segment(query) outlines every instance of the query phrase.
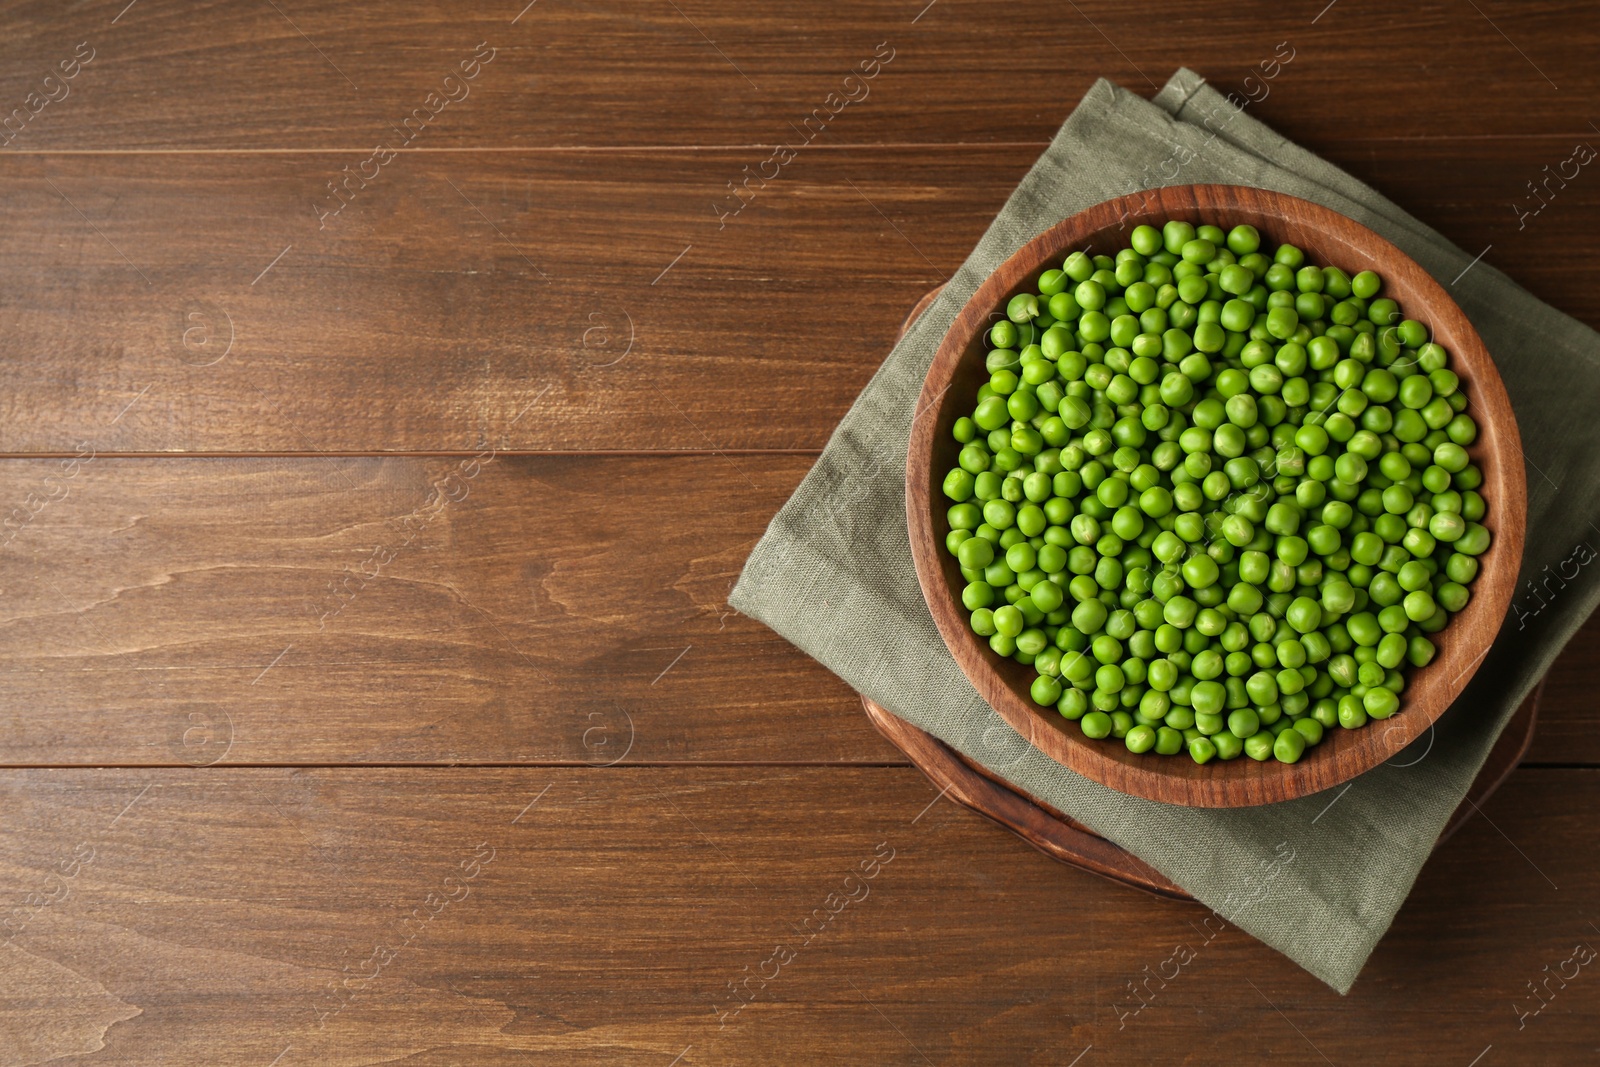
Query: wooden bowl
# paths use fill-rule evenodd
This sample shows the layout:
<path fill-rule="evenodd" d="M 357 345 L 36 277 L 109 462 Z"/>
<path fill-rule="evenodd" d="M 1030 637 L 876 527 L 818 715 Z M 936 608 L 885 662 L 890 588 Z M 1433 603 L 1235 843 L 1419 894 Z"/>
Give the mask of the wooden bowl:
<path fill-rule="evenodd" d="M 1425 271 L 1388 241 L 1352 220 L 1305 200 L 1244 186 L 1196 185 L 1163 188 L 1103 202 L 1055 225 L 1011 256 L 985 281 L 958 314 L 936 353 L 925 380 L 909 442 L 906 489 L 910 540 L 920 585 L 946 645 L 980 695 L 1031 744 L 1063 765 L 1118 792 L 1163 802 L 1196 807 L 1238 807 L 1292 799 L 1334 787 L 1394 756 L 1443 714 L 1482 662 L 1511 602 L 1523 550 L 1526 490 L 1519 434 L 1504 386 L 1484 345 L 1462 311 Z M 1027 694 L 1033 670 L 994 652 L 971 629 L 958 593 L 964 583 L 956 562 L 945 549 L 948 504 L 940 486 L 960 451 L 950 432 L 957 417 L 969 413 L 985 374 L 986 330 L 1012 294 L 1035 290 L 1039 275 L 1076 249 L 1105 253 L 1127 246 L 1133 226 L 1170 220 L 1257 227 L 1267 249 L 1285 241 L 1304 249 L 1310 262 L 1348 271 L 1376 270 L 1384 280 L 1383 294 L 1398 301 L 1404 315 L 1422 320 L 1451 354 L 1451 367 L 1461 378 L 1481 433 L 1469 452 L 1483 473 L 1488 512 L 1482 523 L 1494 534 L 1467 606 L 1437 638 L 1437 658 L 1424 669 L 1409 668 L 1400 712 L 1359 730 L 1333 729 L 1295 765 L 1241 758 L 1198 765 L 1184 756 L 1135 755 L 1115 740 L 1091 741 L 1053 709 L 1037 706 Z"/>

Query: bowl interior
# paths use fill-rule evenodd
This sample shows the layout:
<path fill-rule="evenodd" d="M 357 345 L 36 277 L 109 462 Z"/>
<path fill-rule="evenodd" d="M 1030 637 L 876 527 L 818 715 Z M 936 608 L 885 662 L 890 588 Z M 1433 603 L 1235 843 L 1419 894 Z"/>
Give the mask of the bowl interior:
<path fill-rule="evenodd" d="M 1489 648 L 1510 604 L 1521 558 L 1527 493 L 1517 429 L 1503 385 L 1483 344 L 1463 313 L 1431 276 L 1386 240 L 1352 220 L 1309 202 L 1263 190 L 1232 186 L 1179 186 L 1155 190 L 1099 204 L 1058 224 L 1018 251 L 983 283 L 952 324 L 929 370 L 917 410 L 928 412 L 913 425 L 907 464 L 907 506 L 914 560 L 926 599 L 948 647 L 980 694 L 1033 745 L 1070 769 L 1121 792 L 1180 805 L 1218 807 L 1253 805 L 1298 797 L 1332 787 L 1390 758 L 1427 731 L 1465 686 Z M 1115 740 L 1092 741 L 1053 709 L 1036 706 L 1026 694 L 1033 670 L 995 652 L 971 630 L 958 593 L 965 580 L 943 544 L 949 529 L 941 483 L 960 450 L 950 433 L 955 420 L 973 409 L 977 389 L 985 380 L 986 330 L 1011 294 L 1036 290 L 1037 278 L 1074 250 L 1113 254 L 1142 222 L 1159 226 L 1167 220 L 1257 227 L 1266 253 L 1283 241 L 1299 246 L 1316 266 L 1337 266 L 1352 275 L 1368 268 L 1383 276 L 1382 294 L 1398 301 L 1404 316 L 1421 320 L 1450 354 L 1450 367 L 1460 376 L 1481 433 L 1468 452 L 1482 471 L 1488 511 L 1482 523 L 1494 534 L 1467 604 L 1433 640 L 1439 652 L 1427 668 L 1409 668 L 1400 713 L 1357 730 L 1333 729 L 1295 765 L 1241 758 L 1198 765 L 1185 756 L 1135 755 Z"/>

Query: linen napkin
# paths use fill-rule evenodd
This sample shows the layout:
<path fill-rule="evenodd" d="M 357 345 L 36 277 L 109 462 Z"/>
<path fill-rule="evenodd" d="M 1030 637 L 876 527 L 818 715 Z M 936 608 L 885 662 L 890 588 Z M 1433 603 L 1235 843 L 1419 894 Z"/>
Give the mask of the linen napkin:
<path fill-rule="evenodd" d="M 1406 897 L 1432 847 L 1515 709 L 1600 599 L 1600 585 L 1587 568 L 1600 542 L 1595 403 L 1600 394 L 1600 334 L 1536 299 L 1486 262 L 1467 254 L 1343 171 L 1275 134 L 1186 69 L 1178 71 L 1152 102 L 1100 79 L 1071 114 L 942 293 L 905 333 L 846 416 L 818 461 L 756 546 L 729 600 L 733 607 L 766 623 L 874 700 L 1142 858 L 1222 916 L 1282 952 L 1341 993 L 1346 993 Z M 977 695 L 945 648 L 920 593 L 908 544 L 903 491 L 905 452 L 921 384 L 938 343 L 964 301 L 1007 256 L 1055 222 L 1095 203 L 1152 186 L 1211 182 L 1263 187 L 1311 200 L 1359 221 L 1395 243 L 1443 284 L 1471 318 L 1497 363 L 1519 418 L 1529 487 L 1528 534 L 1518 596 L 1485 663 L 1445 717 L 1399 756 L 1336 790 L 1288 802 L 1244 809 L 1196 810 L 1128 797 L 1078 776 L 1031 747 Z"/>

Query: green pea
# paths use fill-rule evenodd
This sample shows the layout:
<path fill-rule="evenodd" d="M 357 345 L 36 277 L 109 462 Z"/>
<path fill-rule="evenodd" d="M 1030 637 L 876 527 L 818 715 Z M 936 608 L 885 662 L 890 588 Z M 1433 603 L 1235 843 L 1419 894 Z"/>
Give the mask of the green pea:
<path fill-rule="evenodd" d="M 1337 458 L 1335 462 L 1335 476 L 1338 480 L 1351 485 L 1359 484 L 1365 479 L 1368 471 L 1368 465 L 1366 460 L 1353 452 L 1347 452 Z"/>
<path fill-rule="evenodd" d="M 1426 590 L 1420 589 L 1407 594 L 1402 602 L 1406 616 L 1413 622 L 1422 622 L 1431 618 L 1437 609 L 1433 596 Z"/>
<path fill-rule="evenodd" d="M 1273 745 L 1273 755 L 1279 762 L 1288 763 L 1295 763 L 1303 756 L 1306 746 L 1306 738 L 1293 728 L 1287 728 L 1278 733 Z"/>
<path fill-rule="evenodd" d="M 1266 316 L 1266 324 L 1267 332 L 1273 337 L 1280 340 L 1288 340 L 1296 331 L 1300 323 L 1300 318 L 1293 307 L 1274 307 L 1269 310 Z"/>
<path fill-rule="evenodd" d="M 1042 674 L 1035 678 L 1030 688 L 1030 695 L 1036 704 L 1048 707 L 1057 704 L 1063 691 L 1062 684 L 1055 678 Z"/>
<path fill-rule="evenodd" d="M 1470 556 L 1480 555 L 1487 550 L 1491 542 L 1491 535 L 1486 528 L 1475 522 L 1469 522 L 1464 533 L 1457 540 L 1453 546 L 1457 552 Z"/>
<path fill-rule="evenodd" d="M 1070 721 L 1078 721 L 1089 711 L 1090 705 L 1088 696 L 1083 690 L 1075 688 L 1066 688 L 1056 706 L 1058 711 L 1062 716 Z"/>
<path fill-rule="evenodd" d="M 1407 659 L 1413 666 L 1422 667 L 1431 662 L 1436 652 L 1435 646 L 1423 636 L 1417 635 L 1411 638 L 1408 644 Z"/>
<path fill-rule="evenodd" d="M 1183 750 L 1185 740 L 1181 732 L 1168 726 L 1157 727 L 1154 751 L 1160 755 L 1174 755 Z"/>
<path fill-rule="evenodd" d="M 1149 725 L 1136 725 L 1129 730 L 1124 740 L 1126 748 L 1131 752 L 1138 754 L 1147 752 L 1155 747 L 1157 740 L 1157 730 Z"/>
<path fill-rule="evenodd" d="M 1270 731 L 1262 730 L 1244 739 L 1243 746 L 1244 754 L 1254 761 L 1261 762 L 1267 760 L 1272 756 L 1275 737 Z"/>
<path fill-rule="evenodd" d="M 1217 249 L 1213 242 L 1199 236 L 1185 243 L 1179 253 L 1185 261 L 1202 265 L 1215 258 Z"/>
<path fill-rule="evenodd" d="M 1008 304 L 1006 312 L 1007 318 L 1014 323 L 1021 323 L 1028 322 L 1039 315 L 1038 297 L 1028 293 L 1022 293 L 1013 297 Z"/>
<path fill-rule="evenodd" d="M 1239 256 L 1243 256 L 1256 252 L 1261 246 L 1261 240 L 1259 232 L 1254 227 L 1241 224 L 1233 227 L 1228 233 L 1226 239 L 1226 247 Z"/>
<path fill-rule="evenodd" d="M 1307 747 L 1313 746 L 1320 742 L 1323 738 L 1325 726 L 1321 721 L 1313 717 L 1308 717 L 1295 720 L 1293 724 L 1293 730 L 1301 735 Z"/>
<path fill-rule="evenodd" d="M 1379 719 L 1389 718 L 1399 710 L 1399 699 L 1391 690 L 1380 686 L 1368 689 L 1362 698 L 1362 705 L 1365 712 L 1370 718 Z"/>
<path fill-rule="evenodd" d="M 1083 715 L 1079 721 L 1080 729 L 1086 737 L 1097 740 L 1105 738 L 1111 735 L 1113 728 L 1112 718 L 1103 711 L 1092 711 Z"/>
<path fill-rule="evenodd" d="M 1322 606 L 1314 599 L 1302 595 L 1291 602 L 1284 618 L 1296 632 L 1303 634 L 1316 630 L 1322 623 Z"/>
<path fill-rule="evenodd" d="M 1012 502 L 1002 499 L 992 499 L 985 502 L 983 506 L 983 513 L 984 521 L 998 530 L 1004 530 L 1012 526 L 1015 521 L 1016 509 Z"/>
<path fill-rule="evenodd" d="M 1193 622 L 1198 606 L 1192 599 L 1181 595 L 1177 595 L 1170 598 L 1163 607 L 1163 617 L 1166 622 L 1181 629 L 1189 627 Z"/>
<path fill-rule="evenodd" d="M 1217 751 L 1217 758 L 1226 761 L 1238 758 L 1243 752 L 1243 740 L 1229 730 L 1223 730 L 1209 737 Z"/>
<path fill-rule="evenodd" d="M 1190 693 L 1193 708 L 1197 714 L 1218 715 L 1224 710 L 1226 697 L 1226 691 L 1223 685 L 1215 681 L 1208 680 L 1197 682 Z"/>
<path fill-rule="evenodd" d="M 1182 574 L 1192 589 L 1202 589 L 1213 585 L 1221 573 L 1215 561 L 1206 555 L 1196 555 L 1189 558 L 1182 566 Z"/>
<path fill-rule="evenodd" d="M 982 537 L 972 537 L 961 544 L 956 553 L 961 566 L 965 568 L 984 568 L 993 562 L 995 555 L 993 545 Z"/>
<path fill-rule="evenodd" d="M 948 472 L 942 485 L 942 492 L 950 499 L 957 502 L 963 502 L 971 498 L 973 494 L 975 482 L 973 474 L 967 470 L 957 467 Z"/>

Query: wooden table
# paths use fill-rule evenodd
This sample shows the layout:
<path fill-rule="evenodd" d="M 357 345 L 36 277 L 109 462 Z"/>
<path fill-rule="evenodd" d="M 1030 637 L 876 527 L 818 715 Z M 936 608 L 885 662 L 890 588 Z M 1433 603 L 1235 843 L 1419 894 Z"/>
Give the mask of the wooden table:
<path fill-rule="evenodd" d="M 952 272 L 1070 108 L 1100 74 L 1147 95 L 1180 63 L 1258 100 L 1251 113 L 1364 179 L 1564 311 L 1599 323 L 1600 178 L 1539 184 L 1596 131 L 1595 5 L 1477 2 L 1008 6 L 950 0 L 761 5 L 692 0 L 377 5 L 94 1 L 12 5 L 0 38 L 0 256 L 6 376 L 0 381 L 1 645 L 0 1064 L 721 1064 L 1568 1063 L 1592 1061 L 1600 1034 L 1600 977 L 1555 978 L 1579 943 L 1600 944 L 1598 625 L 1583 630 L 1553 671 L 1528 762 L 1436 856 L 1347 999 L 1197 906 L 1157 899 L 1056 864 L 946 799 L 874 732 L 853 692 L 725 600 L 746 554 L 874 369 L 910 303 Z"/>

